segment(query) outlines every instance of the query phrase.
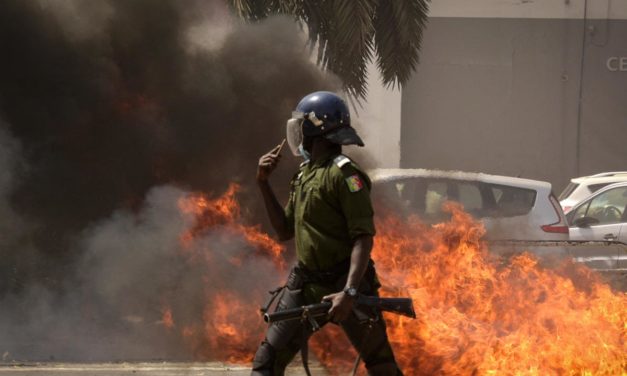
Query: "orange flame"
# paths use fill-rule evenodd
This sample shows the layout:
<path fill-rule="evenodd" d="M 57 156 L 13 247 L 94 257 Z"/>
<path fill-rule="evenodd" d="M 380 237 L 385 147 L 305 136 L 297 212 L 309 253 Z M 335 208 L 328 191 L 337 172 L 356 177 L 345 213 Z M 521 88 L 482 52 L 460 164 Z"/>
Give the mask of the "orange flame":
<path fill-rule="evenodd" d="M 408 375 L 448 374 L 453 375 L 626 375 L 627 296 L 623 293 L 614 292 L 591 271 L 583 266 L 567 263 L 558 268 L 547 269 L 530 254 L 522 254 L 505 261 L 492 256 L 482 239 L 485 230 L 457 205 L 447 204 L 446 208 L 452 215 L 451 221 L 433 226 L 425 225 L 416 218 L 402 219 L 390 214 L 378 221 L 373 256 L 384 288 L 381 292 L 385 296 L 412 296 L 418 319 L 414 320 L 387 314 L 388 334 L 402 369 Z M 265 329 L 256 309 L 271 286 L 251 286 L 246 292 L 227 285 L 211 283 L 213 259 L 222 257 L 202 244 L 202 238 L 218 229 L 225 245 L 243 240 L 253 251 L 228 257 L 228 272 L 235 271 L 261 256 L 271 262 L 257 268 L 269 268 L 263 272 L 282 275 L 286 268 L 281 246 L 256 227 L 242 224 L 239 206 L 235 198 L 238 187 L 233 184 L 222 197 L 213 199 L 197 194 L 184 198 L 179 204 L 182 213 L 193 218 L 193 222 L 181 237 L 185 257 L 196 263 L 205 263 L 207 274 L 198 282 L 204 284 L 205 300 L 200 322 L 171 315 L 172 325 L 176 319 L 183 338 L 198 358 L 249 363 Z M 354 358 L 353 350 L 337 327 L 330 326 L 314 336 L 312 346 L 316 356 L 336 374 L 349 368 Z"/>
<path fill-rule="evenodd" d="M 255 248 L 258 254 L 270 256 L 280 269 L 284 269 L 284 261 L 282 257 L 283 247 L 268 235 L 260 231 L 260 226 L 246 226 L 240 222 L 240 207 L 235 197 L 240 187 L 236 184 L 231 184 L 222 196 L 212 200 L 201 194 L 194 194 L 179 201 L 179 207 L 182 213 L 194 216 L 195 223 L 190 229 L 181 235 L 181 242 L 185 248 L 189 248 L 195 239 L 218 226 L 221 227 L 223 235 L 227 237 L 243 236 L 249 245 Z M 234 258 L 233 262 L 237 264 L 240 260 Z"/>
<path fill-rule="evenodd" d="M 232 184 L 222 196 L 213 198 L 198 193 L 189 195 L 179 200 L 178 206 L 183 216 L 188 219 L 189 225 L 180 237 L 182 251 L 181 256 L 186 258 L 191 268 L 200 267 L 201 272 L 197 273 L 198 285 L 202 286 L 204 303 L 199 316 L 192 317 L 182 312 L 177 318 L 176 311 L 164 310 L 163 321 L 165 326 L 174 325 L 174 318 L 179 323 L 181 337 L 197 358 L 220 360 L 234 363 L 249 363 L 263 333 L 263 322 L 259 314 L 258 308 L 267 291 L 273 286 L 258 285 L 238 289 L 230 284 L 232 278 L 245 264 L 267 268 L 267 274 L 274 278 L 285 270 L 285 261 L 283 257 L 283 247 L 266 234 L 261 232 L 259 226 L 249 226 L 242 223 L 240 207 L 235 197 L 239 189 L 238 185 Z M 224 248 L 234 248 L 232 253 L 224 252 Z M 212 237 L 210 242 L 204 241 L 206 237 Z M 264 258 L 268 263 L 260 263 Z"/>
<path fill-rule="evenodd" d="M 205 310 L 205 331 L 211 355 L 232 363 L 245 363 L 251 361 L 252 355 L 258 344 L 260 318 L 256 310 L 239 297 L 233 293 L 221 293 L 216 295 L 214 304 Z"/>
<path fill-rule="evenodd" d="M 627 348 L 625 343 L 627 311 L 627 301 L 625 293 L 615 293 L 596 276 L 582 266 L 566 263 L 556 270 L 544 269 L 531 254 L 519 255 L 504 263 L 489 254 L 486 244 L 480 240 L 485 230 L 457 205 L 449 203 L 446 208 L 452 215 L 452 221 L 429 227 L 414 218 L 404 221 L 390 216 L 380 222 L 373 256 L 388 296 L 411 295 L 419 319 L 414 320 L 386 314 L 389 336 L 394 346 L 397 358 L 407 373 L 418 375 L 447 374 L 516 375 L 588 374 L 593 375 L 619 375 L 625 372 Z M 586 289 L 576 288 L 573 279 Z"/>

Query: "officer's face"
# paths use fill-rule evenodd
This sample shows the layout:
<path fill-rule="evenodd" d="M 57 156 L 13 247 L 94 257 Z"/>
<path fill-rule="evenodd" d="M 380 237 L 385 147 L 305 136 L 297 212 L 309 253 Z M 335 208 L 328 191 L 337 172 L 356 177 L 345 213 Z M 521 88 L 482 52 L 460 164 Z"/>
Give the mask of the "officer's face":
<path fill-rule="evenodd" d="M 306 136 L 303 139 L 303 148 L 307 151 L 311 153 L 314 140 L 314 137 Z"/>

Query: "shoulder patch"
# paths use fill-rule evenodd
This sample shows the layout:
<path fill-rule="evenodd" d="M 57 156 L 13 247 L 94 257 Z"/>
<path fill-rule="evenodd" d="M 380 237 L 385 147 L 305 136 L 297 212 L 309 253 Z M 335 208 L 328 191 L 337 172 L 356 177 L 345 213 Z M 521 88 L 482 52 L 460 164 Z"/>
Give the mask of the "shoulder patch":
<path fill-rule="evenodd" d="M 362 180 L 359 176 L 360 175 L 356 174 L 349 177 L 345 178 L 345 180 L 347 184 L 350 191 L 351 192 L 357 192 L 363 189 L 364 184 Z"/>
<path fill-rule="evenodd" d="M 339 155 L 334 159 L 334 163 L 340 168 L 341 168 L 345 165 L 351 162 L 351 160 L 347 157 L 343 155 Z"/>

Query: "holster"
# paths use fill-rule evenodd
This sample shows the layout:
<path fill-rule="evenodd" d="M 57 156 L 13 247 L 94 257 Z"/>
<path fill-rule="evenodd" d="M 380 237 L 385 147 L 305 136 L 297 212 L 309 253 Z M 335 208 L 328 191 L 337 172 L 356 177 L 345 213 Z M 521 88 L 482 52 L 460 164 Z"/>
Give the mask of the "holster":
<path fill-rule="evenodd" d="M 298 272 L 294 268 L 290 273 L 287 280 L 286 285 L 280 288 L 280 297 L 276 306 L 275 311 L 279 311 L 291 308 L 295 308 L 305 305 L 304 299 L 302 293 L 302 289 L 304 281 Z M 285 347 L 288 341 L 292 338 L 291 334 L 298 330 L 303 330 L 300 321 L 286 321 L 271 324 L 269 329 L 266 334 L 267 341 L 276 349 L 281 349 Z"/>
<path fill-rule="evenodd" d="M 266 302 L 260 309 L 261 315 L 263 315 L 268 312 L 273 303 L 285 287 L 286 286 L 280 286 L 273 290 L 269 291 L 270 296 Z"/>
<path fill-rule="evenodd" d="M 289 290 L 291 295 L 296 295 L 300 294 L 303 286 L 305 282 L 302 272 L 295 267 L 294 267 L 289 274 L 285 285 L 276 288 L 276 289 L 269 291 L 270 296 L 264 305 L 260 309 L 262 315 L 268 312 L 276 299 L 280 296 L 279 300 L 279 304 L 277 306 L 277 310 L 279 309 L 280 303 L 285 292 L 286 294 L 285 289 Z M 280 309 L 284 309 L 287 307 L 283 307 Z M 292 306 L 287 308 L 293 308 Z"/>
<path fill-rule="evenodd" d="M 304 284 L 310 282 L 307 278 L 305 273 L 303 271 L 299 266 L 295 266 L 291 271 L 287 278 L 286 287 L 290 290 L 301 290 Z"/>

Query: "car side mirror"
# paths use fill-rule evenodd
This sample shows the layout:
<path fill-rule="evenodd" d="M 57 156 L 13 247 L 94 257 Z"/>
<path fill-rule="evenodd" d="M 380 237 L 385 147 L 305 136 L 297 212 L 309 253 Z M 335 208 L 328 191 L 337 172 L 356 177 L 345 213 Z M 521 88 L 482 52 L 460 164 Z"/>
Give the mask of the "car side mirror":
<path fill-rule="evenodd" d="M 598 219 L 592 217 L 584 216 L 585 217 L 581 217 L 574 220 L 573 224 L 578 227 L 583 228 L 587 228 L 591 226 L 599 223 Z"/>

